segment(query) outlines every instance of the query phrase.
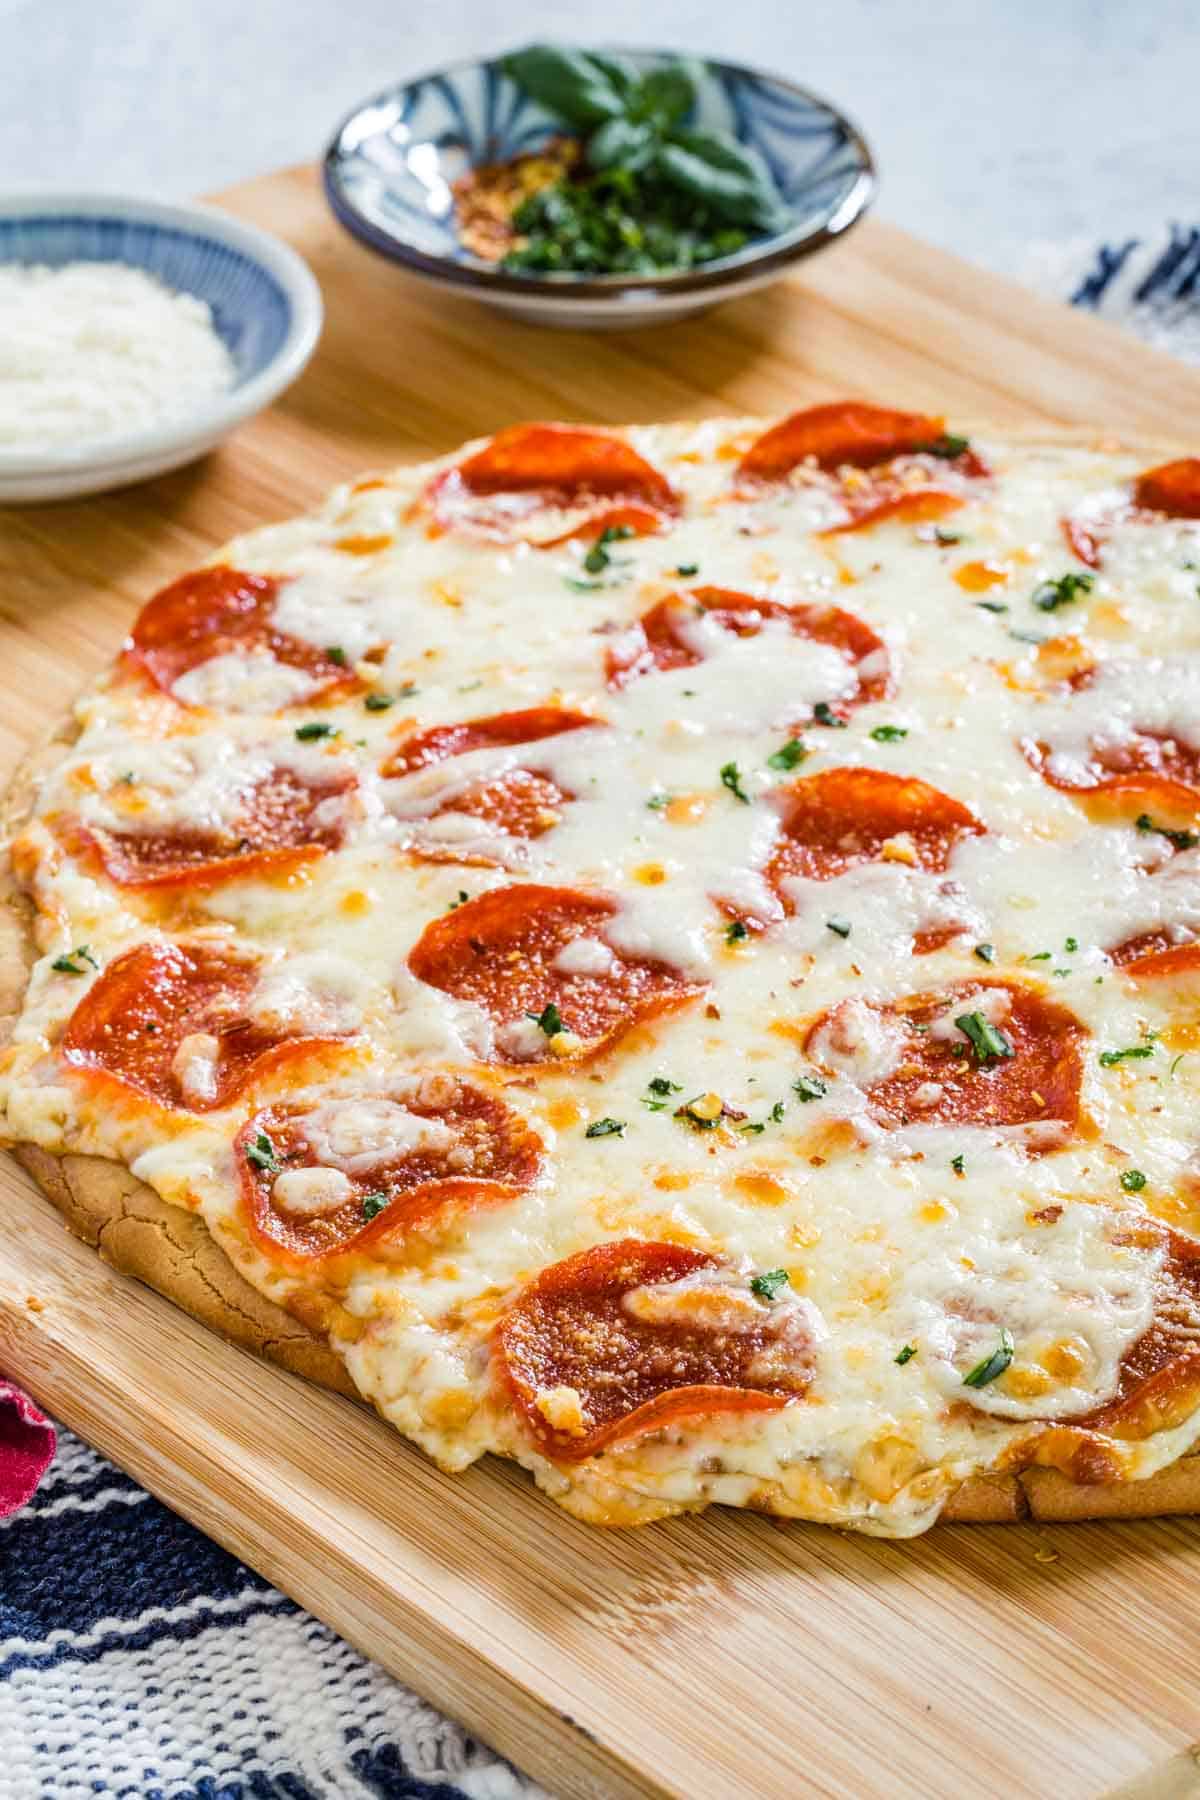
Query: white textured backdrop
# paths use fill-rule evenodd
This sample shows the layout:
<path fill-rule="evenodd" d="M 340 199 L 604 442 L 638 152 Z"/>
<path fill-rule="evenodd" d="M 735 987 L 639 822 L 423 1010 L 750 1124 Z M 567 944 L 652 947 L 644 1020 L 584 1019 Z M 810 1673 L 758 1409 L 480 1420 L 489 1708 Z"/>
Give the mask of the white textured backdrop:
<path fill-rule="evenodd" d="M 883 168 L 882 214 L 978 261 L 1006 268 L 1029 239 L 1118 238 L 1170 218 L 1195 216 L 1200 163 L 1200 13 L 1195 0 L 768 0 L 606 0 L 603 6 L 528 0 L 331 0 L 0 0 L 0 188 L 47 184 L 125 188 L 176 198 L 216 188 L 272 167 L 316 156 L 340 115 L 386 81 L 471 52 L 502 48 L 533 35 L 668 44 L 728 54 L 798 78 L 843 104 L 872 140 Z"/>

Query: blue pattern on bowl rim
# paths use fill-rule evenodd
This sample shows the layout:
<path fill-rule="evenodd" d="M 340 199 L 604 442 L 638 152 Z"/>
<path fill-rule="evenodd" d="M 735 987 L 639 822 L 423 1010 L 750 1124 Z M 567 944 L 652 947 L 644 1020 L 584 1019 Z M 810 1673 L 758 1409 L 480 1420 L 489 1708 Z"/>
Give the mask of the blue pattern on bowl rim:
<path fill-rule="evenodd" d="M 55 213 L 49 200 L 46 212 L 0 219 L 0 264 L 15 263 L 60 267 L 77 262 L 117 262 L 146 271 L 174 291 L 192 294 L 211 306 L 214 327 L 231 354 L 237 371 L 233 392 L 267 368 L 283 347 L 294 317 L 288 295 L 265 267 L 227 243 L 186 230 L 124 217 Z"/>
<path fill-rule="evenodd" d="M 875 191 L 872 153 L 856 128 L 830 104 L 788 81 L 710 57 L 701 61 L 703 72 L 692 123 L 728 130 L 763 154 L 793 222 L 781 232 L 754 239 L 732 255 L 692 270 L 644 275 L 510 274 L 474 256 L 458 241 L 453 222 L 452 182 L 476 162 L 502 160 L 535 148 L 564 127 L 505 75 L 501 59 L 475 60 L 392 86 L 350 114 L 337 130 L 326 152 L 323 169 L 326 194 L 339 221 L 368 245 L 415 269 L 469 289 L 551 297 L 617 298 L 640 291 L 677 294 L 730 286 L 809 253 L 850 227 L 863 214 Z M 644 71 L 673 59 L 669 52 L 638 49 L 617 51 Z"/>

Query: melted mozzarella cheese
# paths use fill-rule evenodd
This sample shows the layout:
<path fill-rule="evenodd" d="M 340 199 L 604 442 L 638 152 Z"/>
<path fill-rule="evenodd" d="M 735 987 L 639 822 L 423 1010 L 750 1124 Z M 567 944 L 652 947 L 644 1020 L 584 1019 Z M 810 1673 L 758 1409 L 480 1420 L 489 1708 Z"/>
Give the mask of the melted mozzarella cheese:
<path fill-rule="evenodd" d="M 173 695 L 185 705 L 229 712 L 268 713 L 308 697 L 321 685 L 309 672 L 277 660 L 268 649 L 222 653 L 194 666 L 178 677 L 172 685 Z"/>
<path fill-rule="evenodd" d="M 321 1163 L 350 1175 L 364 1175 L 381 1165 L 414 1154 L 430 1153 L 453 1158 L 456 1137 L 450 1128 L 439 1120 L 421 1117 L 395 1101 L 381 1098 L 347 1103 L 331 1102 L 314 1108 L 297 1121 L 298 1127 Z"/>
<path fill-rule="evenodd" d="M 339 1209 L 353 1194 L 353 1185 L 348 1175 L 340 1169 L 321 1166 L 313 1166 L 284 1171 L 275 1177 L 272 1186 L 272 1201 L 287 1214 L 298 1217 L 318 1217 Z"/>
<path fill-rule="evenodd" d="M 356 1031 L 362 1023 L 369 984 L 367 971 L 332 953 L 319 951 L 290 956 L 265 970 L 246 1007 L 250 1018 L 264 1030 L 281 1035 L 340 1035 Z"/>
<path fill-rule="evenodd" d="M 383 651 L 374 680 L 397 704 L 371 713 L 353 696 L 321 710 L 340 733 L 330 746 L 297 743 L 294 715 L 261 716 L 307 692 L 251 656 L 213 659 L 181 679 L 214 717 L 154 712 L 118 672 L 78 706 L 79 739 L 46 783 L 24 839 L 44 940 L 0 1085 L 13 1138 L 121 1159 L 167 1198 L 196 1206 L 250 1281 L 285 1302 L 306 1282 L 244 1241 L 231 1145 L 245 1117 L 239 1106 L 176 1116 L 168 1137 L 143 1109 L 93 1102 L 47 1058 L 81 992 L 51 966 L 61 948 L 87 942 L 102 965 L 172 923 L 63 854 L 53 826 L 66 813 L 111 830 L 231 824 L 248 791 L 280 765 L 313 782 L 353 771 L 355 789 L 321 801 L 317 822 L 345 827 L 345 844 L 284 880 L 241 878 L 189 894 L 190 917 L 255 943 L 266 967 L 248 1010 L 270 1030 L 355 1032 L 354 1065 L 333 1077 L 293 1071 L 281 1080 L 319 1167 L 278 1175 L 272 1197 L 297 1216 L 337 1210 L 354 1181 L 403 1156 L 430 1155 L 452 1172 L 456 1133 L 442 1121 L 460 1072 L 502 1101 L 546 1146 L 542 1169 L 512 1201 L 456 1216 L 455 1253 L 363 1262 L 339 1298 L 352 1324 L 338 1344 L 361 1391 L 449 1468 L 494 1449 L 521 1458 L 568 1504 L 618 1518 L 721 1499 L 898 1533 L 928 1525 L 950 1486 L 1012 1453 L 1042 1418 L 1078 1418 L 1113 1396 L 1119 1361 L 1151 1316 L 1161 1251 L 1117 1242 L 1116 1208 L 1163 1215 L 1193 1231 L 1200 1059 L 1175 1047 L 1173 996 L 1134 988 L 1106 952 L 1149 930 L 1181 942 L 1200 932 L 1200 855 L 1124 824 L 1097 825 L 1031 767 L 1021 743 L 1044 743 L 1060 777 L 1080 777 L 1098 746 L 1126 744 L 1135 728 L 1200 744 L 1200 667 L 1190 528 L 1130 521 L 1113 528 L 1092 590 L 1050 618 L 1032 595 L 1072 567 L 1059 520 L 1111 513 L 1139 459 L 1118 453 L 984 444 L 995 474 L 954 516 L 961 543 L 939 544 L 900 520 L 822 540 L 840 507 L 819 473 L 801 469 L 787 488 L 731 503 L 729 443 L 748 444 L 754 429 L 713 422 L 629 434 L 683 495 L 682 515 L 663 533 L 623 542 L 601 587 L 580 586 L 587 538 L 545 549 L 425 530 L 406 518 L 432 471 L 402 471 L 374 488 L 336 491 L 316 516 L 250 535 L 223 553 L 240 568 L 284 578 L 273 624 L 312 645 Z M 488 1352 L 497 1311 L 542 1269 L 598 1242 L 624 1236 L 702 1245 L 745 1271 L 784 1269 L 811 1363 L 811 1404 L 704 1419 L 567 1472 L 548 1464 L 494 1393 Z M 406 962 L 419 933 L 449 909 L 517 879 L 611 894 L 616 912 L 555 956 L 555 978 L 603 981 L 614 954 L 668 963 L 704 990 L 597 1056 L 545 1060 L 546 1037 L 532 1019 L 497 1027 L 486 1009 L 415 980 Z M 887 1130 L 870 1117 L 864 1091 L 898 1070 L 906 1039 L 887 1005 L 954 986 L 963 995 L 930 1029 L 959 1042 L 953 1018 L 973 1009 L 1005 1027 L 992 975 L 1032 984 L 1083 1022 L 1087 1128 L 939 1124 L 937 1081 L 916 1090 L 917 1122 Z M 918 777 L 964 804 L 986 829 L 957 843 L 944 877 L 920 870 L 901 834 L 884 858 L 824 882 L 787 878 L 788 916 L 765 880 L 790 772 L 770 760 L 796 734 L 805 740 L 804 776 L 844 765 Z M 887 701 L 850 706 L 844 728 L 808 722 L 881 672 L 771 621 L 744 639 L 682 608 L 678 630 L 697 662 L 609 687 L 605 665 L 695 563 L 704 583 L 788 604 L 843 607 L 885 640 L 896 690 Z M 412 731 L 546 703 L 591 712 L 605 728 L 468 754 L 401 778 L 380 772 Z M 551 830 L 517 845 L 452 802 L 517 768 L 543 774 L 569 796 Z M 1197 1435 L 1187 1424 L 1123 1446 L 1129 1474 L 1150 1474 Z M 1028 634 L 1071 632 L 1073 667 L 1096 664 L 1094 680 L 1068 691 Z M 1011 1367 L 979 1389 L 963 1382 L 1004 1331 L 1014 1339 Z M 977 605 L 976 562 L 994 569 L 1005 614 Z M 548 1420 L 569 1432 L 578 1395 L 548 1386 Z M 667 1317 L 685 1301 L 679 1284 L 638 1299 Z M 193 1043 L 176 1074 L 203 1083 L 205 1057 Z M 721 1108 L 708 1122 L 677 1108 L 711 1093 Z M 1131 1046 L 1150 1056 L 1101 1065 L 1098 1051 Z M 956 935 L 924 956 L 912 940 L 953 927 Z M 369 557 L 336 550 L 354 538 L 381 541 Z M 625 1128 L 589 1139 L 586 1125 L 604 1117 Z M 730 914 L 763 928 L 730 940 Z M 1119 1180 L 1133 1168 L 1147 1179 L 1135 1196 Z"/>

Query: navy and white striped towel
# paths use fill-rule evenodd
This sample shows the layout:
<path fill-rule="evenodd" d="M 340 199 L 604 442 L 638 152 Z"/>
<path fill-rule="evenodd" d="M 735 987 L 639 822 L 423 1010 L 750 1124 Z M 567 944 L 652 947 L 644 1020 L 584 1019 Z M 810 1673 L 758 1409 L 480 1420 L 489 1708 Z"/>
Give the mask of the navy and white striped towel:
<path fill-rule="evenodd" d="M 123 1796 L 128 1800 L 536 1800 L 540 1790 L 149 1496 L 65 1431 L 56 1460 L 33 1504 L 0 1526 L 0 1800 L 74 1800 L 85 1795 Z M 1125 323 L 1151 341 L 1200 363 L 1200 229 L 1175 229 L 1154 241 L 1033 247 L 1022 271 L 1030 283 Z"/>

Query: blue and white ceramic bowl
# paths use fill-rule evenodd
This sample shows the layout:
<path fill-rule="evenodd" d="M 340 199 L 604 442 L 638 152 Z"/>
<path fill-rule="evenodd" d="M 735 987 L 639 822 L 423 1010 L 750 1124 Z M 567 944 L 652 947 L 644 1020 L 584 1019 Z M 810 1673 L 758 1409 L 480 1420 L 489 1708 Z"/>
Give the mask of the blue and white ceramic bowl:
<path fill-rule="evenodd" d="M 511 274 L 477 258 L 458 241 L 453 215 L 453 182 L 476 163 L 504 160 L 537 147 L 564 128 L 505 75 L 500 59 L 470 61 L 390 88 L 354 111 L 339 128 L 325 155 L 325 189 L 336 216 L 358 239 L 445 290 L 466 293 L 534 322 L 597 329 L 672 320 L 767 283 L 850 228 L 863 215 L 875 192 L 872 154 L 858 130 L 827 102 L 788 81 L 716 59 L 704 62 L 692 124 L 729 131 L 764 155 L 791 219 L 781 232 L 751 241 L 732 256 L 678 274 L 629 275 Z M 673 58 L 661 51 L 621 51 L 643 72 Z"/>
<path fill-rule="evenodd" d="M 191 294 L 209 304 L 215 328 L 232 356 L 237 371 L 233 387 L 177 420 L 118 438 L 37 455 L 0 448 L 0 504 L 66 498 L 126 485 L 183 465 L 210 450 L 239 424 L 264 408 L 303 371 L 319 338 L 324 315 L 319 287 L 304 261 L 281 241 L 212 207 L 156 203 L 107 194 L 31 194 L 0 197 L 0 262 L 57 266 L 90 261 L 118 262 L 147 271 L 174 290 Z"/>

